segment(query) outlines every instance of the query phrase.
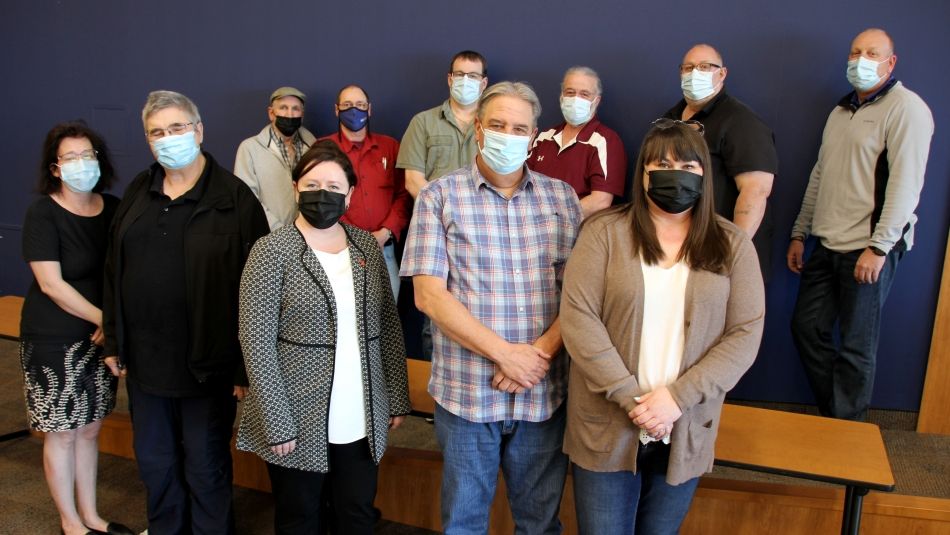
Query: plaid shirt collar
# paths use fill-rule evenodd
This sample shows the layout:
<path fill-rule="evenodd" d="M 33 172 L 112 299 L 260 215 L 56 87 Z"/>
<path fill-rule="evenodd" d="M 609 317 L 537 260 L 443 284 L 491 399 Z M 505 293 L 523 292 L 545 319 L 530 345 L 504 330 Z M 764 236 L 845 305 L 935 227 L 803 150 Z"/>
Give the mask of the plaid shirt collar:
<path fill-rule="evenodd" d="M 475 189 L 478 190 L 483 186 L 491 190 L 500 195 L 502 194 L 498 189 L 488 181 L 480 171 L 477 163 L 478 157 L 477 154 L 471 166 L 471 175 L 474 181 Z M 524 173 L 521 181 L 518 186 L 512 194 L 511 198 L 517 197 L 530 185 L 534 188 L 534 172 L 529 169 L 526 165 L 522 165 Z"/>
<path fill-rule="evenodd" d="M 305 151 L 309 148 L 308 144 L 304 142 L 300 134 L 299 130 L 295 133 L 292 139 L 295 154 L 292 162 L 282 136 L 277 132 L 275 127 L 272 124 L 269 130 L 270 136 L 269 144 L 274 144 L 278 149 L 282 157 L 284 164 L 288 169 L 292 170 L 300 160 Z"/>

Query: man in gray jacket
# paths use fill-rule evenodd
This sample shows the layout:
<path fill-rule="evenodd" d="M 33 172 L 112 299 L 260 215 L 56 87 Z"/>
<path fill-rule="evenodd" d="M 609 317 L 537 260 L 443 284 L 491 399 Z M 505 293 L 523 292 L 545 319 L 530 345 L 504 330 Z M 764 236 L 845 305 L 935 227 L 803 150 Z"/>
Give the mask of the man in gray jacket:
<path fill-rule="evenodd" d="M 892 77 L 897 59 L 892 38 L 881 29 L 867 29 L 852 41 L 846 75 L 854 90 L 839 101 L 826 122 L 821 145 L 792 233 L 787 256 L 788 267 L 802 278 L 792 323 L 793 335 L 822 415 L 855 420 L 865 419 L 872 392 L 882 308 L 902 255 L 912 247 L 915 211 L 923 184 L 931 139 L 934 129 L 932 114 L 923 100 Z M 807 263 L 803 262 L 805 240 L 810 234 L 819 238 Z M 840 337 L 833 336 L 836 323 Z"/>
<path fill-rule="evenodd" d="M 291 176 L 292 169 L 315 140 L 315 136 L 301 125 L 306 97 L 300 90 L 292 87 L 280 87 L 272 93 L 267 111 L 270 122 L 259 134 L 243 141 L 238 148 L 233 173 L 247 184 L 263 205 L 271 231 L 291 223 L 296 216 L 296 207 Z"/>

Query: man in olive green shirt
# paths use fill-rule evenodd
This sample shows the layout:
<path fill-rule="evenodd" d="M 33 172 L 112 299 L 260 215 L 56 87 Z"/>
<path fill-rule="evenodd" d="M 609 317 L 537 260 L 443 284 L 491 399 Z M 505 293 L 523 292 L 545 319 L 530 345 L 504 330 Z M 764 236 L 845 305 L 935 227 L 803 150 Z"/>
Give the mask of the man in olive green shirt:
<path fill-rule="evenodd" d="M 453 56 L 447 78 L 450 96 L 443 104 L 416 114 L 411 121 L 401 142 L 396 167 L 404 169 L 406 188 L 414 199 L 427 183 L 471 163 L 477 150 L 473 125 L 478 99 L 488 83 L 486 59 L 477 52 L 466 50 Z"/>

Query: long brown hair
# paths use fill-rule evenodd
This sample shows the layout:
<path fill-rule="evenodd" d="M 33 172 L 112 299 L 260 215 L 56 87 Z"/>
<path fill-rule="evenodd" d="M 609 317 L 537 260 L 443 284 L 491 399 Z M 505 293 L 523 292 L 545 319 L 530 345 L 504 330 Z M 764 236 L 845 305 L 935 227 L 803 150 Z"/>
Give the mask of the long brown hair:
<path fill-rule="evenodd" d="M 646 164 L 667 158 L 680 161 L 698 161 L 703 169 L 702 195 L 692 210 L 688 233 L 676 259 L 685 261 L 692 269 L 721 273 L 727 269 L 732 260 L 732 253 L 728 238 L 716 218 L 714 203 L 711 159 L 706 143 L 701 134 L 683 123 L 664 128 L 654 127 L 645 135 L 634 169 L 632 185 L 632 202 L 610 211 L 629 215 L 632 227 L 633 250 L 641 255 L 648 265 L 656 265 L 664 256 L 649 210 L 646 191 L 642 184 Z"/>

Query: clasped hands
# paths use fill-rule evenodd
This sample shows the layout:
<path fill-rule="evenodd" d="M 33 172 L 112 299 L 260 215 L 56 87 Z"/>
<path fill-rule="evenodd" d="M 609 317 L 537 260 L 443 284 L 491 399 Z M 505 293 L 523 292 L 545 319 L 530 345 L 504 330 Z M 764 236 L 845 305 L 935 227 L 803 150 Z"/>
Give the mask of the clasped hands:
<path fill-rule="evenodd" d="M 682 416 L 682 412 L 667 388 L 664 386 L 635 398 L 637 405 L 627 414 L 633 424 L 645 431 L 654 439 L 661 440 L 672 432 L 674 422 Z"/>
<path fill-rule="evenodd" d="M 551 355 L 532 344 L 514 344 L 508 343 L 504 350 L 497 355 L 495 362 L 495 373 L 492 380 L 492 387 L 505 392 L 520 394 L 538 384 L 545 376 L 550 367 Z"/>

